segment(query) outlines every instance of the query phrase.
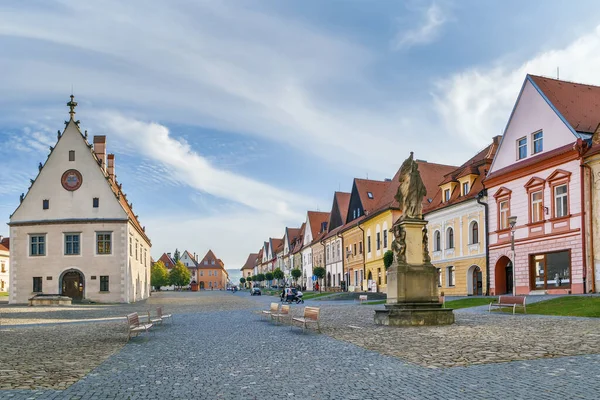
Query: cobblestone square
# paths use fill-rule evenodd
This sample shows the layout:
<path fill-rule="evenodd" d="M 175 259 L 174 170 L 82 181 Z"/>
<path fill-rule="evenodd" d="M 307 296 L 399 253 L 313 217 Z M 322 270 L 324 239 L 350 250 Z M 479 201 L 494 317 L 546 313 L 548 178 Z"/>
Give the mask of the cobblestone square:
<path fill-rule="evenodd" d="M 1 307 L 2 321 L 0 350 L 10 355 L 2 358 L 0 398 L 27 399 L 137 398 L 270 399 L 285 397 L 301 399 L 439 398 L 597 398 L 600 361 L 596 320 L 527 316 L 491 315 L 457 311 L 457 325 L 446 327 L 396 329 L 373 326 L 372 321 L 375 306 L 361 306 L 347 302 L 305 302 L 322 307 L 323 334 L 292 329 L 260 319 L 257 313 L 277 297 L 251 297 L 246 293 L 211 292 L 193 293 L 156 293 L 147 302 L 128 305 L 98 305 L 51 308 Z M 143 312 L 157 305 L 165 305 L 166 311 L 175 313 L 174 322 L 155 329 L 153 334 L 136 338 L 127 343 L 123 314 L 133 311 Z M 294 305 L 294 312 L 299 313 L 303 305 Z M 107 317 L 102 322 L 88 322 Z"/>

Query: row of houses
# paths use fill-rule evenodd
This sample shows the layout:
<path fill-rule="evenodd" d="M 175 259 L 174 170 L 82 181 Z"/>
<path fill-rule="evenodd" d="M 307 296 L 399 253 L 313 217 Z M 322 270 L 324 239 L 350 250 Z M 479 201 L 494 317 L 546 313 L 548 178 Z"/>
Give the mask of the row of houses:
<path fill-rule="evenodd" d="M 172 257 L 172 253 L 163 253 L 159 259 L 169 271 L 173 268 L 178 260 L 187 267 L 191 275 L 191 283 L 198 283 L 199 289 L 214 290 L 221 290 L 226 289 L 229 281 L 229 275 L 222 260 L 216 257 L 210 248 L 204 257 L 200 260 L 198 254 L 194 253 L 193 254 L 186 250 L 181 255 L 177 249 Z M 173 289 L 173 286 L 166 289 Z"/>
<path fill-rule="evenodd" d="M 527 74 L 502 135 L 491 138 L 489 145 L 459 166 L 443 165 L 418 159 L 417 164 L 427 190 L 423 205 L 431 260 L 438 270 L 438 287 L 447 295 L 496 295 L 506 293 L 529 294 L 546 293 L 555 294 L 598 292 L 600 249 L 599 215 L 600 207 L 600 87 Z M 402 214 L 395 197 L 398 190 L 399 170 L 393 178 L 384 180 L 354 179 L 350 193 L 334 192 L 330 212 L 308 211 L 305 220 L 298 229 L 286 227 L 282 238 L 268 238 L 256 253 L 251 253 L 242 269 L 244 277 L 280 268 L 289 280 L 292 268 L 303 271 L 298 283 L 309 290 L 313 289 L 313 267 L 326 268 L 325 289 L 357 291 L 385 291 L 388 280 L 382 258 L 393 242 L 392 226 Z"/>

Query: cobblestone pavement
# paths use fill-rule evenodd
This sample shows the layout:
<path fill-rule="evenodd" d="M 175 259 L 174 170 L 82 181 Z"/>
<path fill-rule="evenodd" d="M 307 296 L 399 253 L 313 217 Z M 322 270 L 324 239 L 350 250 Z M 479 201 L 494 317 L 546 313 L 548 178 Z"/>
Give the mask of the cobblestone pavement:
<path fill-rule="evenodd" d="M 567 398 L 596 399 L 600 386 L 600 355 L 589 355 L 498 363 L 449 368 L 425 368 L 401 358 L 388 356 L 330 337 L 340 324 L 351 324 L 361 329 L 354 328 L 355 333 L 366 329 L 368 311 L 372 321 L 373 306 L 323 307 L 326 334 L 305 333 L 261 320 L 254 310 L 180 313 L 172 324 L 159 327 L 152 336 L 135 338 L 101 364 L 84 378 L 63 391 L 45 390 L 18 390 L 0 391 L 0 398 L 33 399 L 139 398 L 148 399 L 178 398 L 225 399 L 378 399 L 384 397 L 397 399 L 498 399 L 511 398 L 562 399 Z M 274 298 L 251 298 L 246 294 L 230 295 L 214 294 L 216 304 L 237 298 L 246 307 L 262 308 Z M 462 317 L 470 319 L 474 315 L 458 314 L 457 332 L 448 332 L 444 339 L 454 335 L 467 343 L 470 339 L 462 328 L 475 329 L 478 322 L 461 322 Z M 564 347 L 572 338 L 570 330 L 579 325 L 563 325 L 571 319 L 555 319 L 553 323 L 564 328 L 557 330 L 564 340 L 555 343 Z M 387 336 L 423 336 L 405 334 L 418 329 L 387 329 Z M 498 325 L 514 323 L 513 317 L 492 316 Z M 350 322 L 340 314 L 355 315 Z M 535 336 L 539 333 L 533 328 L 526 334 Z M 407 346 L 423 346 L 422 341 Z M 109 324 L 85 324 L 98 327 Z"/>

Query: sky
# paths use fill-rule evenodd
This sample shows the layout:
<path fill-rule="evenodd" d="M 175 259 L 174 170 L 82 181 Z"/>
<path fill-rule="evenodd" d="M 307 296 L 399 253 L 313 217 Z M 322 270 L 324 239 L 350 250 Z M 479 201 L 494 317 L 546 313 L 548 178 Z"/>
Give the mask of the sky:
<path fill-rule="evenodd" d="M 0 215 L 6 223 L 37 172 L 38 163 L 45 160 L 68 116 L 66 104 L 71 93 L 75 95 L 80 126 L 92 135 L 106 135 L 108 152 L 116 153 L 115 171 L 151 239 L 153 258 L 176 249 L 204 254 L 211 248 L 229 269 L 241 268 L 250 252 L 257 252 L 268 237 L 283 237 L 285 227 L 300 227 L 308 210 L 330 211 L 334 190 L 350 191 L 353 178 L 390 179 L 411 150 L 419 160 L 460 166 L 502 132 L 527 72 L 600 86 L 600 3 L 595 1 L 425 0 L 183 1 L 92 1 L 2 0 L 0 8 Z M 8 236 L 8 226 L 0 223 L 0 235 Z"/>

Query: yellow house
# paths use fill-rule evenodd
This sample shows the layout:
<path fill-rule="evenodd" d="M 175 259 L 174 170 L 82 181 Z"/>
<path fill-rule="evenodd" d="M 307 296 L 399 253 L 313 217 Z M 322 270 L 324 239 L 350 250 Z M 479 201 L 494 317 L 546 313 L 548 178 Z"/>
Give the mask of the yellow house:
<path fill-rule="evenodd" d="M 489 293 L 488 274 L 488 266 L 486 262 L 485 207 L 487 200 L 482 181 L 490 167 L 501 137 L 497 136 L 491 144 L 460 167 L 449 173 L 440 182 L 439 187 L 428 206 L 424 208 L 424 215 L 428 223 L 429 246 L 431 261 L 438 270 L 438 290 L 446 295 L 484 295 Z"/>
<path fill-rule="evenodd" d="M 370 291 L 387 292 L 387 275 L 383 261 L 383 257 L 386 251 L 391 250 L 391 244 L 394 238 L 391 232 L 393 225 L 401 215 L 398 202 L 394 199 L 399 186 L 400 169 L 391 181 L 386 181 L 386 188 L 379 197 L 377 207 L 367 215 L 361 226 L 364 232 L 365 252 L 365 287 Z M 428 193 L 435 193 L 438 189 L 438 184 L 448 172 L 453 171 L 457 167 L 417 160 L 419 171 Z M 424 207 L 429 204 L 427 196 L 423 200 Z"/>
<path fill-rule="evenodd" d="M 347 276 L 348 286 L 348 290 L 357 292 L 366 290 L 366 286 L 363 290 L 363 281 L 365 276 L 364 272 L 363 233 L 360 223 L 364 220 L 364 215 L 350 222 L 347 223 L 341 231 L 342 240 L 345 249 L 343 263 L 345 272 Z"/>

